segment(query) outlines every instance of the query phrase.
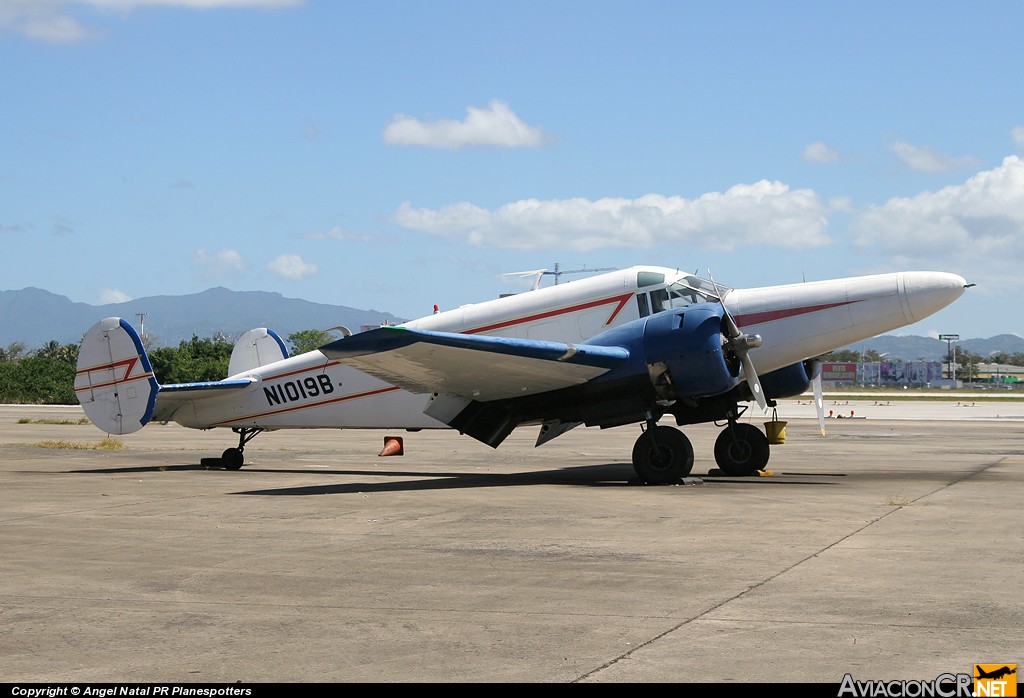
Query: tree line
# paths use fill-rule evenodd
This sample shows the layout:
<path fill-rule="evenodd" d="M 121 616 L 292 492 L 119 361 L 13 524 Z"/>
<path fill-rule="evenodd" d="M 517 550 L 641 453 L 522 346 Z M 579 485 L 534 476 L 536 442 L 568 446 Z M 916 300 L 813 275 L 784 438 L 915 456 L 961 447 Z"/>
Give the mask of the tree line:
<path fill-rule="evenodd" d="M 79 344 L 63 344 L 52 340 L 38 349 L 30 350 L 22 343 L 16 342 L 0 348 L 0 404 L 78 404 L 73 388 L 79 349 Z M 157 381 L 162 384 L 183 383 L 221 380 L 227 376 L 230 357 L 234 343 L 221 334 L 213 338 L 200 338 L 194 335 L 190 340 L 182 340 L 177 347 L 161 347 L 150 349 L 148 355 Z M 329 333 L 318 330 L 306 330 L 289 335 L 287 343 L 291 356 L 317 349 L 335 338 Z"/>

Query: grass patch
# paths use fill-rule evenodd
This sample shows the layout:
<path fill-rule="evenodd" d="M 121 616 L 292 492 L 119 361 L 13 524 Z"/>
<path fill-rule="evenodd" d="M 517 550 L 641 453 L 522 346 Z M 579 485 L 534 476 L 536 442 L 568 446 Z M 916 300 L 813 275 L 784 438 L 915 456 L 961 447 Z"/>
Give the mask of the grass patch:
<path fill-rule="evenodd" d="M 35 424 L 58 425 L 78 425 L 89 424 L 90 422 L 87 418 L 83 417 L 76 420 L 51 418 L 31 419 L 33 418 L 20 418 L 17 422 L 17 424 Z"/>
<path fill-rule="evenodd" d="M 61 440 L 51 440 L 38 442 L 31 445 L 42 448 L 82 450 L 120 450 L 124 448 L 124 444 L 121 440 L 110 437 L 106 437 L 99 442 L 91 443 L 72 442 Z"/>

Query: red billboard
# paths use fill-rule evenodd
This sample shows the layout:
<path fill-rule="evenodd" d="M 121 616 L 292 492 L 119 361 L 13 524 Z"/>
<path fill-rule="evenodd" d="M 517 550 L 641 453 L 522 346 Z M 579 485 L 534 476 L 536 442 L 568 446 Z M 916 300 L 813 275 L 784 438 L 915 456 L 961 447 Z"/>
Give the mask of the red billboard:
<path fill-rule="evenodd" d="M 855 382 L 857 379 L 857 363 L 853 362 L 823 362 L 821 378 L 825 381 L 844 381 Z"/>

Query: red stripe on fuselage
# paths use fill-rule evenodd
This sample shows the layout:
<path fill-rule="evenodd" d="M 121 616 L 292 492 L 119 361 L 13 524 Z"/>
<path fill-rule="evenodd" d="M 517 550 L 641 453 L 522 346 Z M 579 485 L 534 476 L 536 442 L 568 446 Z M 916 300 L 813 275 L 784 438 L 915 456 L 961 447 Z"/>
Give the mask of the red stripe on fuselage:
<path fill-rule="evenodd" d="M 387 387 L 338 397 L 313 403 L 295 405 L 280 409 L 270 410 L 216 423 L 215 426 L 219 426 L 248 421 L 292 412 L 311 408 L 322 407 L 328 405 L 387 393 L 400 390 L 396 385 Z"/>
<path fill-rule="evenodd" d="M 616 304 L 604 325 L 609 326 L 633 296 L 633 291 L 619 295 L 513 319 L 463 331 L 467 334 L 475 334 L 514 326 L 533 321 L 555 317 L 582 310 Z M 291 406 L 282 409 L 272 410 L 218 423 L 224 425 L 277 415 L 310 408 L 319 407 L 340 402 L 387 393 L 400 388 L 392 386 L 387 388 L 348 395 L 317 402 Z M 343 363 L 337 360 L 331 360 L 315 366 L 297 369 L 262 377 L 264 383 L 313 372 L 322 372 L 328 368 Z"/>
<path fill-rule="evenodd" d="M 737 325 L 742 326 L 746 326 L 755 325 L 786 318 L 820 311 L 824 310 L 848 305 L 860 301 L 844 301 L 841 302 L 793 308 L 780 310 L 768 311 L 738 315 L 734 318 Z"/>
<path fill-rule="evenodd" d="M 513 326 L 533 321 L 540 320 L 613 303 L 617 304 L 609 317 L 604 324 L 609 325 L 634 294 L 633 291 L 620 295 L 579 304 L 565 308 L 548 311 L 466 330 L 465 334 L 473 334 L 486 332 Z"/>

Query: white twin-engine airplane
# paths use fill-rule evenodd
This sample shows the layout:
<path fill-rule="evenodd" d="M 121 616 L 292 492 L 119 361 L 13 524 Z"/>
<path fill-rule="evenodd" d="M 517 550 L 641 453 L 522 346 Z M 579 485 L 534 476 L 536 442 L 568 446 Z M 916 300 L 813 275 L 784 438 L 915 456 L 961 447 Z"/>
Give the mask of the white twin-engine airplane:
<path fill-rule="evenodd" d="M 610 427 L 640 423 L 642 431 L 632 450 L 632 462 L 640 479 L 651 484 L 673 483 L 690 474 L 695 457 L 689 439 L 678 429 L 657 423 L 668 414 L 680 425 L 727 421 L 714 449 L 716 463 L 728 475 L 748 475 L 764 469 L 771 454 L 767 437 L 758 427 L 737 421 L 752 399 L 765 411 L 778 398 L 801 394 L 814 384 L 821 423 L 820 369 L 815 356 L 921 320 L 956 300 L 968 285 L 960 275 L 941 272 L 904 272 L 738 290 L 668 268 L 641 266 L 547 287 L 427 316 L 401 325 L 351 334 L 309 353 L 291 357 L 277 334 L 263 328 L 248 331 L 238 340 L 231 355 L 228 378 L 217 382 L 159 385 L 138 335 L 127 321 L 110 317 L 95 324 L 83 338 L 75 382 L 75 391 L 90 421 L 109 434 L 129 434 L 153 420 L 199 429 L 228 427 L 239 435 L 238 446 L 223 451 L 221 465 L 232 470 L 242 467 L 244 446 L 261 431 L 292 428 L 376 428 L 413 430 L 451 427 L 495 448 L 520 424 L 541 424 L 537 446 L 579 425 Z"/>

